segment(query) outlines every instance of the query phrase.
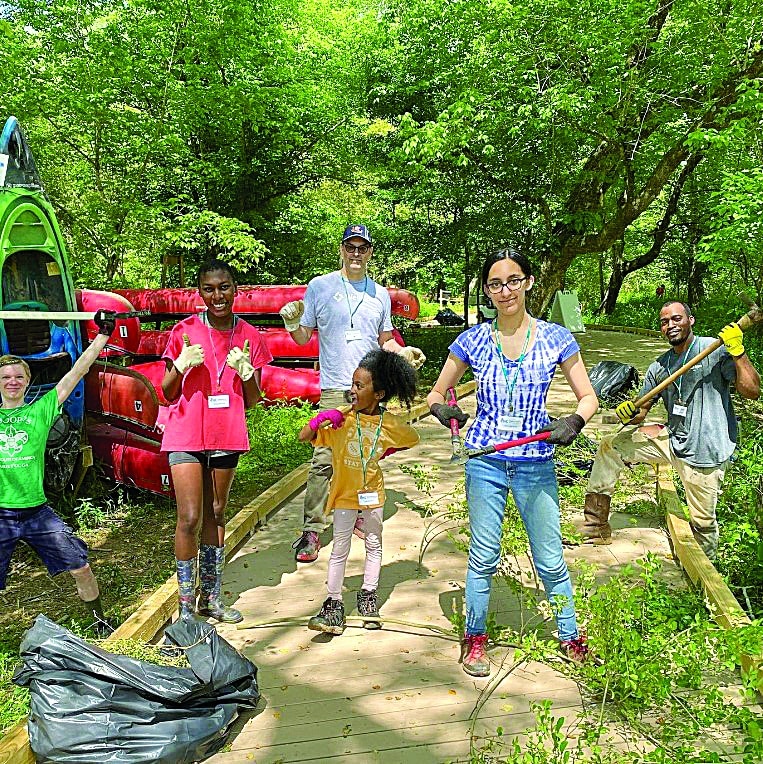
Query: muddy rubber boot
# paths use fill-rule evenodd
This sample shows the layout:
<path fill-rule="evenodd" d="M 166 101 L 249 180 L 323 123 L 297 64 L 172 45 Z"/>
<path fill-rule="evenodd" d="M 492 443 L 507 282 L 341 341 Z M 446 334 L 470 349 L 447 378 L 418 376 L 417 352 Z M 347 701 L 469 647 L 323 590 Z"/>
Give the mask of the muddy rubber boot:
<path fill-rule="evenodd" d="M 178 585 L 179 615 L 182 620 L 190 620 L 196 618 L 196 586 L 197 560 L 195 557 L 186 561 L 176 559 L 176 570 Z"/>
<path fill-rule="evenodd" d="M 99 638 L 106 638 L 115 630 L 108 622 L 105 617 L 102 606 L 100 595 L 95 600 L 87 601 L 83 601 L 88 616 L 94 619 L 92 630 L 96 633 Z"/>
<path fill-rule="evenodd" d="M 595 544 L 611 544 L 612 531 L 609 522 L 611 499 L 608 495 L 596 493 L 589 493 L 585 495 L 584 514 L 585 522 L 581 532 L 584 538 Z"/>
<path fill-rule="evenodd" d="M 224 605 L 221 597 L 223 572 L 225 563 L 225 548 L 202 544 L 200 548 L 200 568 L 201 590 L 198 605 L 198 611 L 200 615 L 213 618 L 220 622 L 227 623 L 240 623 L 244 618 L 238 610 Z"/>

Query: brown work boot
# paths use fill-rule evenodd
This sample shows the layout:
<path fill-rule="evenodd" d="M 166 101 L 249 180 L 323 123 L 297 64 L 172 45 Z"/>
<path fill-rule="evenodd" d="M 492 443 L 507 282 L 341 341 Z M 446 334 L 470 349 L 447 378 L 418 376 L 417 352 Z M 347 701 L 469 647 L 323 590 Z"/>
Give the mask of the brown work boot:
<path fill-rule="evenodd" d="M 584 514 L 585 522 L 581 532 L 584 537 L 596 544 L 610 544 L 612 532 L 611 527 L 608 521 L 610 512 L 611 497 L 607 495 L 598 493 L 589 493 L 585 495 Z"/>
<path fill-rule="evenodd" d="M 490 662 L 486 652 L 486 647 L 488 638 L 486 634 L 466 634 L 462 644 L 462 667 L 465 672 L 471 676 L 484 677 L 490 675 Z"/>

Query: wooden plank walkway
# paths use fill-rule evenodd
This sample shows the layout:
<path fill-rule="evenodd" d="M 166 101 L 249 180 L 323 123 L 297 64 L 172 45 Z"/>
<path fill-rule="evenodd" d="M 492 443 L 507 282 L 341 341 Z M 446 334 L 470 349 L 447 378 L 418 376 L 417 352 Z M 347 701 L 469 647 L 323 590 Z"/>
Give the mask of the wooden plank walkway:
<path fill-rule="evenodd" d="M 487 681 L 470 678 L 458 666 L 458 645 L 444 635 L 387 624 L 381 632 L 367 632 L 352 624 L 341 637 L 328 637 L 294 624 L 242 630 L 222 625 L 220 631 L 259 666 L 262 701 L 256 710 L 240 718 L 224 751 L 208 760 L 215 762 L 327 762 L 338 757 L 347 762 L 468 762 L 470 734 L 491 736 L 499 725 L 509 738 L 535 722 L 528 705 L 535 700 L 552 699 L 554 715 L 566 717 L 568 736 L 574 738 L 582 701 L 577 686 L 552 666 L 526 664 L 506 676 L 472 725 L 473 710 Z M 418 552 L 426 521 L 423 512 L 428 500 L 399 468 L 402 463 L 424 467 L 441 464 L 438 492 L 443 494 L 463 473 L 446 469 L 450 453 L 449 433 L 429 417 L 420 422 L 422 445 L 385 461 L 389 501 L 385 511 L 384 560 L 380 596 L 382 615 L 450 629 L 449 615 L 462 604 L 466 559 L 446 536 L 440 536 L 428 549 L 421 571 L 417 568 Z M 228 565 L 225 583 L 226 595 L 241 608 L 249 622 L 312 616 L 325 598 L 325 572 L 330 549 L 324 548 L 317 564 L 296 566 L 291 545 L 301 526 L 302 498 L 300 493 L 241 546 Z M 567 549 L 568 562 L 583 558 L 596 564 L 602 579 L 649 551 L 672 560 L 665 532 L 639 519 L 614 513 L 613 526 L 619 530 L 612 546 Z M 577 335 L 588 367 L 605 358 L 632 363 L 642 372 L 665 346 L 661 339 L 636 333 L 625 338 L 604 331 Z M 123 625 L 150 639 L 151 625 L 173 608 L 173 580 L 155 594 L 163 600 Z M 518 624 L 532 616 L 503 585 L 497 585 L 490 605 L 500 624 Z M 362 580 L 363 545 L 355 540 L 347 571 L 345 602 L 349 614 L 354 612 L 355 593 Z M 20 745 L 6 737 L 0 743 L 0 762 L 32 761 L 23 726 L 14 731 Z M 561 377 L 553 384 L 548 405 L 553 414 L 570 413 L 575 402 Z M 511 649 L 492 649 L 490 657 L 507 671 L 512 665 Z M 682 582 L 681 572 L 670 562 L 664 572 L 673 582 Z M 259 521 L 268 516 L 262 501 L 249 506 Z M 291 476 L 297 483 L 277 487 L 288 495 L 299 483 L 297 471 Z M 244 540 L 250 529 L 245 522 L 232 529 Z M 602 427 L 602 415 L 596 415 L 587 432 Z M 473 413 L 474 397 L 464 400 L 464 407 Z M 332 534 L 329 529 L 322 537 L 327 544 Z"/>
<path fill-rule="evenodd" d="M 353 622 L 339 638 L 312 632 L 300 624 L 250 629 L 222 626 L 220 632 L 259 666 L 263 699 L 257 710 L 238 724 L 227 750 L 208 760 L 215 763 L 328 761 L 339 757 L 348 762 L 396 762 L 418 764 L 468 760 L 471 715 L 486 681 L 468 677 L 458 664 L 459 644 L 434 633 L 389 624 L 381 631 L 365 631 Z M 385 510 L 383 567 L 379 593 L 382 616 L 450 628 L 449 615 L 462 605 L 466 558 L 444 534 L 428 547 L 421 571 L 416 564 L 426 521 L 422 513 L 430 498 L 418 491 L 400 465 L 440 465 L 437 494 L 444 494 L 464 473 L 448 468 L 450 434 L 430 417 L 417 423 L 423 442 L 416 448 L 384 461 L 388 502 Z M 301 526 L 302 494 L 288 503 L 237 554 L 226 569 L 225 589 L 249 622 L 270 622 L 279 618 L 310 617 L 316 613 L 325 597 L 325 578 L 332 531 L 323 533 L 324 548 L 316 564 L 295 564 L 291 545 Z M 583 704 L 576 684 L 553 667 L 533 662 L 511 673 L 481 710 L 472 732 L 479 738 L 495 734 L 497 726 L 510 736 L 534 724 L 529 702 L 549 698 L 554 701 L 554 712 L 573 723 Z M 583 558 L 595 563 L 604 577 L 650 551 L 670 560 L 668 539 L 662 530 L 629 523 L 625 517 L 615 524 L 622 527 L 612 546 L 587 546 L 565 551 L 569 562 Z M 500 624 L 517 624 L 531 617 L 504 586 L 497 585 L 490 605 Z M 347 615 L 355 613 L 355 593 L 362 582 L 363 544 L 355 539 L 348 564 L 344 598 Z M 621 349 L 618 360 L 637 359 L 641 371 L 663 348 L 658 339 L 634 337 L 632 348 Z M 557 414 L 571 411 L 575 402 L 562 378 L 555 380 L 550 397 L 550 409 Z M 590 337 L 580 337 L 589 366 L 611 352 L 588 349 Z M 492 660 L 509 668 L 513 651 L 501 648 L 491 651 Z M 667 565 L 669 576 L 680 582 L 680 571 Z M 472 395 L 462 403 L 473 414 L 475 402 Z"/>

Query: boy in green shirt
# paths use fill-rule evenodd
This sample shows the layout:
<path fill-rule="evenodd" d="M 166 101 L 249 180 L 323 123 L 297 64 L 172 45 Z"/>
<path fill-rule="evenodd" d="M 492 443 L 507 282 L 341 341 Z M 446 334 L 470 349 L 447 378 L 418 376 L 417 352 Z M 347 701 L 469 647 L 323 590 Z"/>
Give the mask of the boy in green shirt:
<path fill-rule="evenodd" d="M 88 563 L 87 547 L 48 505 L 43 486 L 45 446 L 50 428 L 62 409 L 63 405 L 105 346 L 115 327 L 114 314 L 99 310 L 93 319 L 100 332 L 56 387 L 32 403 L 25 403 L 25 395 L 31 381 L 30 367 L 23 359 L 8 355 L 0 357 L 0 539 L 0 590 L 4 589 L 11 556 L 18 542 L 23 540 L 38 553 L 52 576 L 68 570 L 75 579 L 78 595 L 85 603 L 88 613 L 95 617 L 95 630 L 102 635 L 109 633 L 110 629 L 103 616 L 98 583 Z"/>

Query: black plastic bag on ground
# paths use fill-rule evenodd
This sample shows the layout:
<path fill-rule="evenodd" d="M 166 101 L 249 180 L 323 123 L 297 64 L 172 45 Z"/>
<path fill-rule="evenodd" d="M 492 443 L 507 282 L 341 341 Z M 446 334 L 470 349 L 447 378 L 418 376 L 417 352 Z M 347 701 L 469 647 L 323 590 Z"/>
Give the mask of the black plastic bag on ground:
<path fill-rule="evenodd" d="M 435 319 L 440 325 L 447 326 L 459 326 L 464 324 L 465 322 L 464 318 L 456 313 L 451 308 L 445 308 L 438 311 L 439 312 L 435 315 Z"/>
<path fill-rule="evenodd" d="M 220 749 L 239 706 L 254 708 L 259 698 L 256 666 L 220 637 L 212 626 L 201 621 L 176 621 L 166 632 L 171 642 L 178 645 L 194 645 L 186 651 L 191 668 L 159 666 L 108 652 L 82 640 L 40 614 L 26 634 L 21 645 L 22 665 L 13 678 L 17 685 L 29 687 L 31 705 L 28 726 L 31 747 L 38 763 L 119 764 L 182 764 L 200 761 Z"/>
<path fill-rule="evenodd" d="M 590 371 L 589 377 L 595 392 L 601 401 L 610 406 L 618 404 L 628 399 L 630 391 L 634 390 L 639 382 L 639 376 L 636 368 L 623 363 L 608 360 L 597 363 Z"/>

